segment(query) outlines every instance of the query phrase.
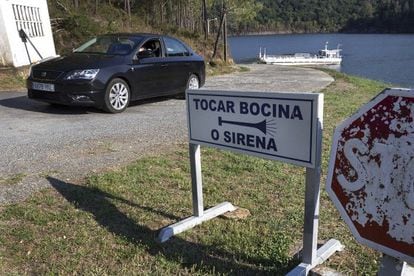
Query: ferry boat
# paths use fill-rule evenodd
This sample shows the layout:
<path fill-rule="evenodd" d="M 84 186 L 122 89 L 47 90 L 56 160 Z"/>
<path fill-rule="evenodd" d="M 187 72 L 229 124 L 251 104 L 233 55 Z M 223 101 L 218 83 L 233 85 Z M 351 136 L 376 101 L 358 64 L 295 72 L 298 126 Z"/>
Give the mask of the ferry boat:
<path fill-rule="evenodd" d="M 342 61 L 342 57 L 340 53 L 343 49 L 340 49 L 338 44 L 337 49 L 328 49 L 328 43 L 326 43 L 324 49 L 319 50 L 318 54 L 302 53 L 298 53 L 286 55 L 267 55 L 265 47 L 262 53 L 262 48 L 260 48 L 259 57 L 259 63 L 271 64 L 286 65 L 340 65 Z"/>

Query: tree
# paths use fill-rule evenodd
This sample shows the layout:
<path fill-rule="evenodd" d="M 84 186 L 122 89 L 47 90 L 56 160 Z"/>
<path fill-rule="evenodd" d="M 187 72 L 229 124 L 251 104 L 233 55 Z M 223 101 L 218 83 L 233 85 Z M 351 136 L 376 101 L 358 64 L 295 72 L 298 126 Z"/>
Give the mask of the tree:
<path fill-rule="evenodd" d="M 218 44 L 221 33 L 223 33 L 224 55 L 224 60 L 227 61 L 227 14 L 231 20 L 230 22 L 238 27 L 240 26 L 240 22 L 253 22 L 256 16 L 258 11 L 262 8 L 262 5 L 255 2 L 255 0 L 222 0 L 221 5 L 220 25 L 219 30 L 216 37 L 212 59 L 216 57 Z"/>
<path fill-rule="evenodd" d="M 208 20 L 207 5 L 206 0 L 202 0 L 202 11 L 203 25 L 204 39 L 207 40 L 208 36 Z"/>
<path fill-rule="evenodd" d="M 127 11 L 128 16 L 131 17 L 131 4 L 130 0 L 124 0 L 124 9 L 126 13 Z"/>
<path fill-rule="evenodd" d="M 212 58 L 213 60 L 216 56 L 217 52 L 218 44 L 221 34 L 223 28 L 224 18 L 225 20 L 225 15 L 227 11 L 226 12 L 226 7 L 224 3 L 225 0 L 221 0 L 223 1 L 221 12 L 219 28 L 217 34 L 215 42 L 214 47 Z"/>
<path fill-rule="evenodd" d="M 100 1 L 99 0 L 95 0 L 95 6 L 94 13 L 97 14 L 98 12 L 99 3 Z"/>

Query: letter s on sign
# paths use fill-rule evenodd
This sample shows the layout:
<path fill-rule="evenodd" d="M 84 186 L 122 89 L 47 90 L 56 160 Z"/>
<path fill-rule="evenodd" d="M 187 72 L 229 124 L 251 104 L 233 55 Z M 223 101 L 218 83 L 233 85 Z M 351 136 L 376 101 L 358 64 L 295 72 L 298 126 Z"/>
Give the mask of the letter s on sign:
<path fill-rule="evenodd" d="M 351 139 L 346 141 L 344 147 L 344 154 L 347 159 L 356 172 L 358 176 L 357 180 L 353 182 L 348 181 L 342 174 L 338 175 L 337 179 L 340 185 L 345 189 L 352 192 L 363 188 L 367 180 L 367 172 L 363 164 L 357 156 L 358 152 L 362 154 L 367 154 L 369 151 L 368 147 L 361 141 L 357 139 Z M 354 153 L 354 149 L 357 151 Z"/>

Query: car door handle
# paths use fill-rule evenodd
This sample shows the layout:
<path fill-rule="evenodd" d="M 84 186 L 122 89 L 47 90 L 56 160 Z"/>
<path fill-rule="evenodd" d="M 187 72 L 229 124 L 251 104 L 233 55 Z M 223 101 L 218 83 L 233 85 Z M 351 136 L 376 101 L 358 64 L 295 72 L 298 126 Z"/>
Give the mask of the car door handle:
<path fill-rule="evenodd" d="M 168 64 L 161 64 L 161 67 L 166 68 L 164 67 L 168 67 Z"/>

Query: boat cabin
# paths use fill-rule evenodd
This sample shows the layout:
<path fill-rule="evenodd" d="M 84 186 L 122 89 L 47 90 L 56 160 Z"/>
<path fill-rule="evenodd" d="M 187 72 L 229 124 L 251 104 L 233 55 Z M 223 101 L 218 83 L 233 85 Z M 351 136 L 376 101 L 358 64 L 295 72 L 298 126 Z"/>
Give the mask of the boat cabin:
<path fill-rule="evenodd" d="M 339 44 L 337 48 L 338 49 L 333 49 L 329 50 L 328 47 L 328 43 L 325 44 L 325 49 L 319 50 L 318 55 L 318 57 L 329 58 L 341 58 L 340 51 L 341 53 L 342 49 L 339 49 Z"/>

